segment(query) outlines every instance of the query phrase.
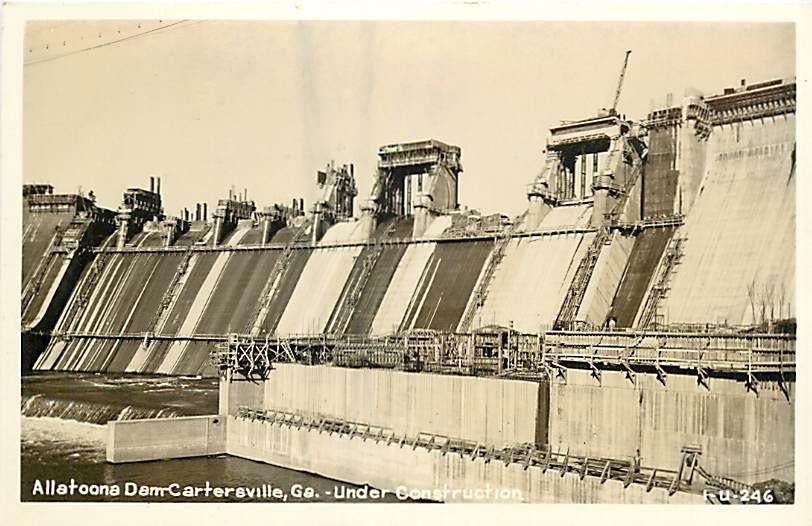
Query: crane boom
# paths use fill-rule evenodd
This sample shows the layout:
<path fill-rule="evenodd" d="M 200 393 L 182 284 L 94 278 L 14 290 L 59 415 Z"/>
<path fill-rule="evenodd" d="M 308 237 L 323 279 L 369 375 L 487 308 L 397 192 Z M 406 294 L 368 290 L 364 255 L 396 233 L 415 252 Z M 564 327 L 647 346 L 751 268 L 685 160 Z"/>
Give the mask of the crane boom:
<path fill-rule="evenodd" d="M 629 57 L 631 50 L 627 50 L 625 56 L 623 65 L 620 74 L 617 86 L 611 111 L 612 114 L 615 114 L 621 92 Z"/>

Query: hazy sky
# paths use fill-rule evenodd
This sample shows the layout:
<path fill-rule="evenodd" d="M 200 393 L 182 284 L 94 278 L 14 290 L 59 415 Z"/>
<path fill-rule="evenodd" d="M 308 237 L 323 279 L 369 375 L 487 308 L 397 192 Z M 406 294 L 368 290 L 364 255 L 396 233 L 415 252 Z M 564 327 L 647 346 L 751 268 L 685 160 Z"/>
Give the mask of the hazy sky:
<path fill-rule="evenodd" d="M 66 56 L 58 56 L 173 22 L 78 22 L 30 23 L 25 44 L 24 95 L 24 181 L 52 183 L 58 193 L 94 190 L 101 204 L 115 209 L 126 186 L 148 186 L 149 174 L 162 174 L 165 210 L 172 215 L 198 201 L 216 202 L 232 184 L 262 206 L 300 196 L 311 205 L 316 171 L 332 158 L 339 163 L 355 162 L 360 198 L 369 193 L 380 144 L 434 138 L 462 147 L 461 202 L 473 208 L 517 214 L 526 206 L 525 187 L 539 170 L 548 128 L 562 121 L 590 117 L 600 108 L 610 106 L 625 49 L 633 50 L 618 110 L 637 120 L 670 91 L 678 101 L 688 86 L 713 94 L 746 78 L 750 82 L 795 75 L 795 39 L 793 25 L 753 24 L 394 22 L 187 22 L 141 37 Z"/>

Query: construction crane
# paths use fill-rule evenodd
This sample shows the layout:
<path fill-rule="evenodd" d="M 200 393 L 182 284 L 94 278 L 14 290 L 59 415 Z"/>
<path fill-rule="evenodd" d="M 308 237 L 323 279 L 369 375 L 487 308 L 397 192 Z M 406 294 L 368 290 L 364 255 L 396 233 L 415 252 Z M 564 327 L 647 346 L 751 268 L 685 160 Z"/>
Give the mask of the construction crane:
<path fill-rule="evenodd" d="M 624 61 L 619 77 L 617 87 L 615 92 L 613 104 L 610 111 L 610 115 L 615 115 L 624 80 L 630 54 L 632 50 L 626 50 L 625 55 Z"/>

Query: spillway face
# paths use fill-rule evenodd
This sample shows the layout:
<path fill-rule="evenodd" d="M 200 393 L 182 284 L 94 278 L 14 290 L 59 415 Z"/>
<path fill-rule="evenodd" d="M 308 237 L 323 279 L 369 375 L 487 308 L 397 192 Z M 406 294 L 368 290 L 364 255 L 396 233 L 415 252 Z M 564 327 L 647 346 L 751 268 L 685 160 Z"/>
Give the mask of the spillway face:
<path fill-rule="evenodd" d="M 105 260 L 95 261 L 89 266 L 59 321 L 57 330 L 80 333 L 112 334 L 145 331 L 177 267 L 181 255 L 150 253 L 116 253 L 97 257 Z M 68 341 L 55 340 L 37 363 L 38 368 L 66 370 L 105 371 L 123 371 L 126 365 L 123 357 L 132 355 L 138 347 L 138 341 L 124 340 L 74 338 Z M 98 277 L 94 280 L 94 272 L 98 272 Z"/>
<path fill-rule="evenodd" d="M 66 225 L 75 217 L 75 210 L 60 212 L 30 212 L 27 206 L 23 206 L 22 256 L 22 280 L 23 288 L 28 283 L 37 265 L 43 258 L 56 235 L 58 228 Z"/>
<path fill-rule="evenodd" d="M 401 330 L 422 329 L 430 329 L 446 331 L 456 330 L 486 260 L 493 248 L 493 241 L 483 241 L 465 242 L 438 242 L 427 263 L 401 323 Z"/>
<path fill-rule="evenodd" d="M 707 146 L 706 174 L 690 213 L 676 235 L 682 239 L 680 258 L 671 275 L 667 293 L 658 306 L 658 315 L 665 323 L 690 325 L 707 324 L 738 326 L 763 324 L 795 317 L 795 113 L 785 113 L 764 118 L 748 119 L 714 125 Z M 748 110 L 744 102 L 740 110 Z"/>
<path fill-rule="evenodd" d="M 599 328 L 603 327 L 610 313 L 616 294 L 628 265 L 631 252 L 639 239 L 616 232 L 602 249 L 599 255 L 577 313 L 575 320 L 585 327 L 594 328 Z"/>
<path fill-rule="evenodd" d="M 595 237 L 595 233 L 571 233 L 558 235 L 544 235 L 512 239 L 505 250 L 503 259 L 496 270 L 484 303 L 474 316 L 473 328 L 495 325 L 506 327 L 511 326 L 518 331 L 532 333 L 551 328 L 557 317 L 576 270 L 588 247 Z"/>
<path fill-rule="evenodd" d="M 49 337 L 37 335 L 53 330 L 90 257 L 88 250 L 101 244 L 114 231 L 113 212 L 96 208 L 91 201 L 81 196 L 72 195 L 35 194 L 26 196 L 23 205 L 22 229 L 21 322 L 23 338 L 22 371 L 31 370 L 37 358 L 48 345 Z"/>
<path fill-rule="evenodd" d="M 82 334 L 103 335 L 157 333 L 169 336 L 194 334 L 202 317 L 210 324 L 228 326 L 241 316 L 248 304 L 235 305 L 234 297 L 224 293 L 211 303 L 212 293 L 225 274 L 224 270 L 231 262 L 232 275 L 236 280 L 253 276 L 244 269 L 256 263 L 255 268 L 264 269 L 257 252 L 236 253 L 226 252 L 114 252 L 97 254 L 91 264 L 87 266 L 57 324 L 56 330 L 80 335 L 69 339 L 54 338 L 35 364 L 35 368 L 44 369 L 122 372 L 156 372 L 197 374 L 207 367 L 208 347 L 201 349 L 183 341 L 144 341 L 137 338 L 85 338 Z M 132 241 L 142 248 L 154 239 L 153 232 L 142 232 L 135 235 Z M 237 245 L 249 231 L 237 228 L 226 242 Z M 241 289 L 223 284 L 233 295 Z"/>
<path fill-rule="evenodd" d="M 611 315 L 615 320 L 618 327 L 626 328 L 634 326 L 637 314 L 640 309 L 647 291 L 650 287 L 656 271 L 664 252 L 674 233 L 674 227 L 647 229 L 635 237 L 622 279 L 612 302 Z"/>
<path fill-rule="evenodd" d="M 404 251 L 387 287 L 371 325 L 370 334 L 375 335 L 389 334 L 398 332 L 411 301 L 435 248 L 435 243 L 416 243 L 407 245 Z"/>
<path fill-rule="evenodd" d="M 362 250 L 360 246 L 355 247 L 314 249 L 298 280 L 287 305 L 281 315 L 275 331 L 278 335 L 305 334 L 313 334 L 323 332 L 338 301 L 355 262 Z"/>

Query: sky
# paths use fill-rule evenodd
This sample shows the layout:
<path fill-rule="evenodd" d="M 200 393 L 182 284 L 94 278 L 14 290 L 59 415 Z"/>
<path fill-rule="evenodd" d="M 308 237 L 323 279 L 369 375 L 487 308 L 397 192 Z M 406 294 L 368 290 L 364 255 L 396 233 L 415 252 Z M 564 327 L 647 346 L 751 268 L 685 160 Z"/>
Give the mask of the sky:
<path fill-rule="evenodd" d="M 101 206 L 116 208 L 126 187 L 149 187 L 149 175 L 161 175 L 165 213 L 175 215 L 198 202 L 209 202 L 209 209 L 233 187 L 263 206 L 303 196 L 309 209 L 315 192 L 316 172 L 329 162 L 354 163 L 360 199 L 370 192 L 380 145 L 432 138 L 462 147 L 461 204 L 488 213 L 520 214 L 526 206 L 525 186 L 538 174 L 549 129 L 562 121 L 593 117 L 599 108 L 611 106 L 625 50 L 632 50 L 618 110 L 637 121 L 672 92 L 677 102 L 690 87 L 711 96 L 746 79 L 750 83 L 795 76 L 795 36 L 793 24 L 715 23 L 407 22 L 288 22 L 190 21 L 64 21 L 29 23 L 26 29 L 23 99 L 23 181 L 51 183 L 59 194 L 93 190 Z"/>

